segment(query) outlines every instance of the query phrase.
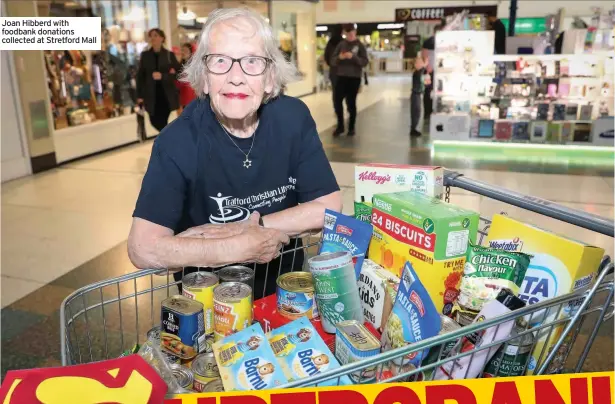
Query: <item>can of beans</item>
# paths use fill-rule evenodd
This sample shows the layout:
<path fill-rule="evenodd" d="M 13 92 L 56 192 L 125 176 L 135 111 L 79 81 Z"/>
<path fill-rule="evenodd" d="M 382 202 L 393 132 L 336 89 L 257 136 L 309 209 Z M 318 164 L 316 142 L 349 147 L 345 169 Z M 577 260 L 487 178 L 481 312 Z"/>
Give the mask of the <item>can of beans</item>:
<path fill-rule="evenodd" d="M 184 276 L 182 283 L 183 283 L 182 292 L 184 296 L 202 303 L 204 308 L 205 334 L 213 334 L 213 288 L 218 285 L 219 281 L 218 276 L 210 272 L 195 272 Z"/>
<path fill-rule="evenodd" d="M 248 327 L 252 324 L 253 318 L 252 308 L 253 304 L 252 299 L 252 290 L 247 284 L 236 282 L 220 283 L 214 290 L 214 340 L 217 342 L 225 337 Z"/>
<path fill-rule="evenodd" d="M 217 273 L 221 283 L 232 282 L 237 282 L 244 283 L 252 289 L 254 288 L 254 270 L 248 267 L 244 266 L 237 265 L 233 265 L 222 268 Z"/>
<path fill-rule="evenodd" d="M 198 355 L 194 360 L 191 367 L 194 377 L 193 389 L 198 392 L 203 392 L 207 383 L 220 378 L 220 374 L 213 352 L 210 353 Z"/>
<path fill-rule="evenodd" d="M 311 319 L 318 318 L 318 311 L 314 291 L 314 284 L 312 275 L 307 272 L 297 271 L 283 274 L 277 280 L 277 309 L 279 314 L 291 320 L 295 320 L 301 317 L 305 316 Z"/>
<path fill-rule="evenodd" d="M 222 382 L 221 379 L 216 379 L 206 384 L 205 389 L 204 387 L 204 392 L 225 392 L 224 387 Z"/>
<path fill-rule="evenodd" d="M 194 377 L 193 376 L 193 372 L 189 369 L 181 365 L 173 364 L 175 365 L 170 365 L 171 370 L 174 377 L 178 383 L 182 388 L 190 390 L 192 387 Z"/>

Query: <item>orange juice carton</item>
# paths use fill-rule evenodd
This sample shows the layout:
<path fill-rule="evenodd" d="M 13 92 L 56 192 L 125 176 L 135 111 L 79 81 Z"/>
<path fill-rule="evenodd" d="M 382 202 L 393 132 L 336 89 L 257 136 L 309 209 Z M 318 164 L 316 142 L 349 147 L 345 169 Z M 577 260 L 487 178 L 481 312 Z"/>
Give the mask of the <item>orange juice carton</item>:
<path fill-rule="evenodd" d="M 374 195 L 373 200 L 372 222 L 374 229 L 369 250 L 369 258 L 400 278 L 405 262 L 410 261 L 417 274 L 422 281 L 438 311 L 446 315 L 450 314 L 453 304 L 459 293 L 459 284 L 462 276 L 469 242 L 475 243 L 478 229 L 479 214 L 416 192 L 401 192 L 395 193 Z"/>
<path fill-rule="evenodd" d="M 532 255 L 529 266 L 520 289 L 519 297 L 530 305 L 588 287 L 595 279 L 599 265 L 604 254 L 604 249 L 585 244 L 516 220 L 504 215 L 494 215 L 487 239 L 490 247 L 512 251 L 517 251 Z M 561 335 L 565 324 L 554 327 L 550 337 L 549 333 L 552 327 L 541 328 L 536 337 L 537 341 L 528 365 L 527 374 L 533 374 L 542 365 L 537 361 L 544 361 Z M 559 306 L 530 314 L 526 319 L 532 328 L 573 315 L 581 301 L 571 301 L 560 312 Z M 565 342 L 547 369 L 547 373 L 557 373 L 562 370 L 569 347 Z"/>
<path fill-rule="evenodd" d="M 355 218 L 365 222 L 371 222 L 372 199 L 374 194 L 379 194 L 409 191 L 416 191 L 437 198 L 441 198 L 444 190 L 443 183 L 443 168 L 438 166 L 421 166 L 386 164 L 360 164 L 355 166 Z"/>

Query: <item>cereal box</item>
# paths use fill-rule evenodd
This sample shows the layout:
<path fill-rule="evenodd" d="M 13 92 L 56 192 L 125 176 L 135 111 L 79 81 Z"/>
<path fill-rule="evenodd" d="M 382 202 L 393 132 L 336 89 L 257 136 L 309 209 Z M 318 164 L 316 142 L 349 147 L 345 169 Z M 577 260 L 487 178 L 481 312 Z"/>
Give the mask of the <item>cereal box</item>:
<path fill-rule="evenodd" d="M 307 318 L 302 317 L 282 327 L 272 330 L 267 336 L 272 349 L 288 380 L 293 381 L 313 376 L 331 370 L 339 368 L 340 364 L 325 344 Z M 338 384 L 338 379 L 335 379 L 320 383 L 319 386 L 329 386 Z M 339 385 L 345 385 L 352 384 L 348 376 L 342 376 Z"/>
<path fill-rule="evenodd" d="M 387 284 L 392 284 L 393 288 L 397 289 L 399 282 L 399 278 L 379 265 L 368 259 L 365 259 L 363 264 L 358 282 L 360 296 L 365 320 L 370 323 L 377 329 L 382 329 L 386 320 L 386 317 L 392 308 L 394 299 L 387 291 Z"/>
<path fill-rule="evenodd" d="M 479 214 L 415 192 L 401 192 L 398 193 L 375 195 L 373 199 L 373 209 L 372 222 L 374 226 L 374 232 L 369 250 L 369 258 L 399 277 L 406 261 L 410 261 L 418 276 L 427 290 L 437 310 L 448 315 L 459 292 L 459 283 L 463 272 L 468 242 L 475 243 L 478 228 Z"/>
<path fill-rule="evenodd" d="M 213 350 L 225 391 L 238 391 L 272 389 L 288 382 L 277 360 L 259 323 L 245 329 L 214 343 Z"/>
<path fill-rule="evenodd" d="M 487 238 L 490 247 L 512 251 L 519 251 L 532 255 L 528 269 L 520 289 L 519 297 L 530 305 L 589 286 L 593 281 L 604 253 L 604 249 L 585 244 L 518 221 L 504 215 L 495 215 Z M 551 337 L 547 340 L 551 327 L 546 327 L 542 333 L 537 336 L 538 339 L 528 366 L 528 374 L 533 374 L 541 364 L 536 363 L 540 358 L 544 346 L 548 345 L 542 358 L 544 360 L 563 331 L 563 325 L 553 330 Z M 553 322 L 558 310 L 548 312 L 536 312 L 529 318 L 530 326 L 537 326 L 545 322 Z M 569 345 L 561 348 L 562 356 L 556 356 L 546 373 L 558 373 L 562 368 Z M 563 308 L 561 316 L 569 316 L 575 311 L 577 302 L 572 302 Z"/>
<path fill-rule="evenodd" d="M 373 195 L 378 194 L 408 191 L 416 191 L 437 198 L 441 198 L 443 193 L 443 168 L 436 166 L 420 166 L 385 164 L 360 164 L 355 166 L 355 218 L 370 223 Z"/>

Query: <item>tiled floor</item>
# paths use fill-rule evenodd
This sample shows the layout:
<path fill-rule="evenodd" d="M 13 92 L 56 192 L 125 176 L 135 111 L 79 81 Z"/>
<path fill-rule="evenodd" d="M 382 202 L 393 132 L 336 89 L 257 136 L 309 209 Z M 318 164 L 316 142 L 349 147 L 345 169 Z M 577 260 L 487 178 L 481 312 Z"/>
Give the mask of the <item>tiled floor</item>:
<path fill-rule="evenodd" d="M 126 255 L 126 240 L 136 197 L 148 162 L 151 141 L 69 164 L 49 172 L 2 185 L 2 275 L 1 279 L 2 327 L 2 376 L 8 369 L 54 365 L 60 364 L 59 310 L 63 299 L 74 290 L 89 284 L 133 272 L 134 268 Z M 345 213 L 352 213 L 354 163 L 369 161 L 423 164 L 442 164 L 467 176 L 526 194 L 540 197 L 574 208 L 610 218 L 614 216 L 612 170 L 601 170 L 533 165 L 483 164 L 479 161 L 452 160 L 443 162 L 431 154 L 428 137 L 415 140 L 408 137 L 408 105 L 409 81 L 399 76 L 372 80 L 359 96 L 359 114 L 356 138 L 333 138 L 330 134 L 335 121 L 329 92 L 303 98 L 314 116 L 324 145 L 343 193 Z M 102 307 L 89 311 L 88 327 L 93 333 L 87 334 L 83 314 L 74 325 L 81 341 L 92 341 L 92 358 L 99 357 L 107 349 L 112 356 L 133 338 L 145 332 L 151 324 L 153 312 L 148 308 L 162 296 L 158 293 L 125 300 L 120 304 L 105 305 L 104 321 Z M 479 211 L 485 216 L 502 211 L 526 221 L 605 248 L 608 254 L 613 255 L 613 239 L 457 189 L 452 189 L 451 202 Z M 113 284 L 89 294 L 70 308 L 77 312 L 85 302 L 89 305 L 122 293 L 134 293 L 135 288 L 141 291 L 165 281 L 157 277 L 147 277 L 135 283 L 131 281 Z M 613 369 L 613 321 L 601 327 L 599 339 L 587 360 L 592 369 Z M 89 356 L 88 343 L 79 347 L 85 361 Z M 125 325 L 119 324 L 120 309 Z M 591 322 L 583 326 L 585 335 Z"/>

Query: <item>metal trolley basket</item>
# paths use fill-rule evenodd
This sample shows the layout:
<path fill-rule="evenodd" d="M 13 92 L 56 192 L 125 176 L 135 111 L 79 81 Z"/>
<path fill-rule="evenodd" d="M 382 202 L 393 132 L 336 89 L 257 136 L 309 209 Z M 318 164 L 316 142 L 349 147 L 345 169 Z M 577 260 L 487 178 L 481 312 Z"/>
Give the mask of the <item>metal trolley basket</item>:
<path fill-rule="evenodd" d="M 374 381 L 385 382 L 432 379 L 436 375 L 435 369 L 450 361 L 456 361 L 466 356 L 480 357 L 481 351 L 489 349 L 494 350 L 502 343 L 505 348 L 527 334 L 551 336 L 564 329 L 551 350 L 543 348 L 537 363 L 530 364 L 530 357 L 520 364 L 525 372 L 532 365 L 535 374 L 546 374 L 558 369 L 567 372 L 580 372 L 603 323 L 613 317 L 613 264 L 606 255 L 596 273 L 595 281 L 585 289 L 541 302 L 490 320 L 463 327 L 453 332 L 437 336 L 360 361 L 279 387 L 283 388 L 339 384 L 343 375 L 350 375 L 358 382 Z M 140 270 L 86 286 L 74 292 L 64 300 L 61 309 L 61 356 L 63 365 L 85 363 L 118 357 L 126 349 L 145 341 L 147 331 L 160 322 L 160 302 L 170 295 L 177 294 L 177 284 L 168 270 Z M 614 225 L 612 220 L 572 209 L 538 198 L 524 195 L 482 182 L 469 179 L 456 172 L 446 171 L 444 180 L 447 202 L 453 187 L 569 223 L 610 237 L 614 237 Z M 483 345 L 479 348 L 465 351 L 456 343 L 459 339 L 492 327 L 498 328 L 525 317 L 525 328 L 514 337 Z M 316 254 L 320 240 L 320 234 L 312 234 L 303 238 L 301 244 L 295 238 L 293 248 L 286 249 L 283 254 L 292 256 L 293 270 L 304 270 L 307 266 L 307 258 Z M 417 367 L 403 365 L 403 357 L 428 350 L 438 353 L 435 360 Z M 482 223 L 478 241 L 482 243 L 490 225 L 490 220 L 481 217 Z M 281 269 L 281 260 L 278 269 L 266 267 L 266 276 L 277 276 Z M 544 319 L 540 325 L 529 328 L 529 324 L 538 318 Z M 454 344 L 451 353 L 442 354 Z M 532 351 L 538 339 L 534 338 Z M 499 367 L 492 376 L 498 376 Z"/>

